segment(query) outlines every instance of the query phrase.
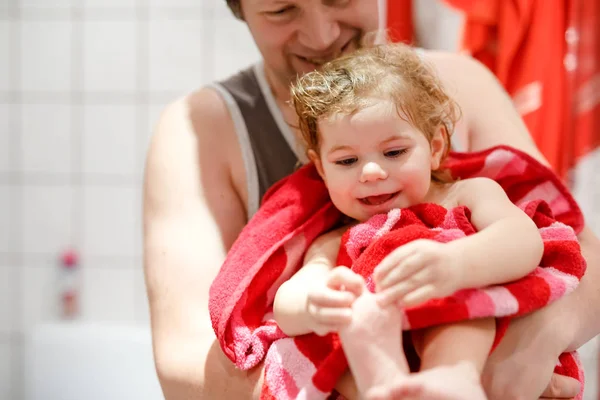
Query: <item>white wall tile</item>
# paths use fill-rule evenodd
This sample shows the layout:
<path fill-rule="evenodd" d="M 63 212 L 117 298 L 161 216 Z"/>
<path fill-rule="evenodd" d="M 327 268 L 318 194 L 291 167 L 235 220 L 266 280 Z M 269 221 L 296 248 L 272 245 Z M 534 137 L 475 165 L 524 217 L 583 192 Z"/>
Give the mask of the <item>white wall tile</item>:
<path fill-rule="evenodd" d="M 215 52 L 214 57 L 214 63 L 215 79 L 223 79 L 239 71 L 260 60 L 260 54 L 249 32 L 245 23 L 232 18 L 215 21 L 216 31 L 213 36 Z"/>
<path fill-rule="evenodd" d="M 204 4 L 209 4 L 214 3 L 214 0 L 203 0 L 201 3 L 197 0 L 149 0 L 150 6 L 159 8 L 164 7 L 168 7 L 172 8 L 176 7 L 193 8 L 197 8 L 199 9 L 207 6 Z M 221 1 L 225 4 L 225 0 L 216 0 Z"/>
<path fill-rule="evenodd" d="M 35 105 L 22 105 L 21 112 L 21 124 L 22 128 L 21 143 L 21 169 L 26 172 L 36 172 L 66 174 L 71 172 L 72 141 L 71 128 L 71 106 L 51 104 Z"/>
<path fill-rule="evenodd" d="M 71 247 L 72 234 L 72 211 L 73 189 L 67 186 L 38 186 L 22 186 L 22 202 L 20 219 L 22 252 L 58 255 L 67 248 Z"/>
<path fill-rule="evenodd" d="M 84 253 L 88 256 L 132 256 L 134 252 L 134 231 L 136 218 L 135 213 L 139 211 L 135 206 L 135 191 L 140 190 L 136 187 L 115 187 L 85 186 L 84 191 L 84 203 L 83 208 L 84 224 L 83 243 Z"/>
<path fill-rule="evenodd" d="M 21 8 L 54 8 L 69 7 L 74 5 L 78 5 L 78 1 L 74 0 L 19 0 L 19 4 Z"/>
<path fill-rule="evenodd" d="M 5 253 L 9 252 L 14 244 L 14 238 L 11 237 L 15 227 L 12 226 L 13 220 L 11 217 L 15 211 L 13 208 L 14 202 L 13 200 L 14 186 L 0 185 L 0 253 Z"/>
<path fill-rule="evenodd" d="M 136 138 L 136 107 L 131 105 L 109 105 L 105 106 L 86 106 L 84 110 L 84 126 L 82 142 L 83 146 L 83 173 L 118 174 L 132 176 L 137 172 L 135 163 L 138 151 Z"/>
<path fill-rule="evenodd" d="M 86 320 L 108 322 L 135 322 L 135 300 L 134 268 L 129 264 L 121 262 L 101 264 L 94 262 L 82 266 L 82 317 Z"/>
<path fill-rule="evenodd" d="M 235 19 L 235 18 L 226 3 L 226 1 L 216 0 L 209 0 L 205 5 L 206 9 L 211 9 L 212 14 L 219 18 L 226 18 Z"/>
<path fill-rule="evenodd" d="M 90 8 L 132 8 L 136 6 L 139 0 L 81 0 L 83 5 L 84 6 Z"/>
<path fill-rule="evenodd" d="M 136 21 L 118 22 L 95 22 L 89 21 L 83 24 L 84 28 L 84 86 L 87 91 L 124 91 L 131 92 L 136 89 L 136 55 L 137 51 L 136 38 Z"/>
<path fill-rule="evenodd" d="M 2 337 L 0 339 L 0 399 L 12 399 L 12 379 L 13 381 L 11 363 L 12 359 L 11 342 L 8 338 Z"/>
<path fill-rule="evenodd" d="M 0 263 L 0 337 L 6 336 L 8 334 L 16 332 L 18 327 L 16 325 L 15 320 L 17 316 L 15 308 L 17 304 L 17 298 L 18 292 L 16 286 L 18 282 L 17 268 L 15 264 Z"/>
<path fill-rule="evenodd" d="M 215 32 L 207 32 L 202 29 L 203 22 L 199 20 L 192 21 L 188 20 L 177 21 L 159 20 L 152 20 L 149 24 L 149 75 L 151 91 L 165 91 L 186 92 L 194 89 L 207 82 L 207 77 L 202 76 L 203 65 L 211 57 L 204 53 L 202 44 L 207 35 L 213 36 Z"/>
<path fill-rule="evenodd" d="M 29 332 L 36 326 L 43 323 L 56 321 L 61 318 L 60 285 L 60 267 L 58 262 L 53 262 L 51 258 L 46 261 L 26 258 L 25 265 L 21 267 L 22 278 L 20 284 L 19 291 L 21 296 L 20 303 L 21 329 L 23 333 Z"/>
<path fill-rule="evenodd" d="M 12 151 L 11 147 L 11 120 L 15 106 L 8 104 L 0 104 L 0 173 L 8 171 L 11 169 L 10 155 Z M 0 62 L 0 70 L 2 67 Z"/>
<path fill-rule="evenodd" d="M 24 21 L 20 22 L 21 30 L 21 63 L 20 67 L 21 83 L 21 88 L 26 91 L 66 91 L 71 89 L 72 26 L 71 22 L 55 21 L 51 22 L 41 21 Z"/>
<path fill-rule="evenodd" d="M 12 33 L 11 31 L 12 27 L 12 22 L 8 21 L 0 21 L 0 60 L 3 60 L 0 63 L 0 91 L 6 91 L 11 89 L 11 80 L 10 71 L 12 63 L 8 61 L 12 59 L 11 49 Z"/>

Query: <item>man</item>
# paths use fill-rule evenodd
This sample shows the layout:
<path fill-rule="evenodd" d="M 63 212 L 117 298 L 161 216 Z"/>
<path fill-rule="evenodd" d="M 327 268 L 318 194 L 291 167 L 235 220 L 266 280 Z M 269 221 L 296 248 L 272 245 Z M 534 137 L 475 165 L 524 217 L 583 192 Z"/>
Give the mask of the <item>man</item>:
<path fill-rule="evenodd" d="M 289 106 L 289 84 L 296 76 L 319 67 L 324 62 L 357 48 L 366 33 L 376 31 L 380 21 L 377 2 L 373 0 L 226 0 L 234 14 L 246 22 L 263 58 L 264 62 L 221 83 L 204 88 L 172 104 L 164 111 L 149 149 L 146 168 L 144 222 L 145 268 L 150 306 L 156 367 L 166 399 L 230 399 L 259 398 L 262 370 L 240 371 L 223 355 L 212 330 L 208 314 L 208 290 L 228 250 L 247 221 L 256 210 L 263 192 L 277 180 L 292 171 L 298 159 L 304 160 L 294 143 L 295 114 Z M 560 352 L 577 348 L 600 332 L 600 321 L 592 317 L 600 303 L 600 288 L 593 283 L 600 279 L 600 242 L 587 227 L 579 237 L 588 263 L 588 272 L 576 292 L 541 311 L 514 321 L 498 349 L 490 357 L 484 376 L 484 384 L 491 399 L 537 399 L 543 391 L 545 398 L 571 398 L 579 391 L 575 381 L 551 375 Z M 454 136 L 463 141 L 462 149 L 478 150 L 499 144 L 507 144 L 525 151 L 544 162 L 510 100 L 492 75 L 480 64 L 464 56 L 434 52 L 423 52 L 423 57 L 436 68 L 441 79 L 462 108 L 463 116 Z M 352 381 L 348 375 L 337 387 L 349 398 L 356 398 Z"/>

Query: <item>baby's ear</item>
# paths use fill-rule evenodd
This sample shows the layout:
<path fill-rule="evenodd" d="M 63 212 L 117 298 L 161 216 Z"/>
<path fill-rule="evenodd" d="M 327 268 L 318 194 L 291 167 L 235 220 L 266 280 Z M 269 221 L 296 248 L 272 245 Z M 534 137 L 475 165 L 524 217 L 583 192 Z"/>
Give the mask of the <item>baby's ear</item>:
<path fill-rule="evenodd" d="M 432 154 L 431 163 L 431 169 L 436 170 L 440 167 L 443 157 L 449 145 L 448 141 L 448 137 L 446 129 L 443 125 L 440 125 L 435 131 L 430 144 Z"/>
<path fill-rule="evenodd" d="M 324 181 L 325 181 L 325 177 L 323 169 L 322 162 L 317 152 L 312 149 L 309 149 L 307 153 L 308 157 L 315 165 L 319 174 Z"/>

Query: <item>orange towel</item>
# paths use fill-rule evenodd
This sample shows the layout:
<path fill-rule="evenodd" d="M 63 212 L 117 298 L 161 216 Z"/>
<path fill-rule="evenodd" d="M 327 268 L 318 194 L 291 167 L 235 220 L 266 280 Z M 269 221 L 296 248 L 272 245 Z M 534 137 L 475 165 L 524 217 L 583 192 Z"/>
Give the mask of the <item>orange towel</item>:
<path fill-rule="evenodd" d="M 597 0 L 483 0 L 446 0 L 447 3 L 465 12 L 466 18 L 462 48 L 490 68 L 513 99 L 537 145 L 559 175 L 564 179 L 579 157 L 600 145 L 600 95 L 600 72 L 599 8 Z"/>

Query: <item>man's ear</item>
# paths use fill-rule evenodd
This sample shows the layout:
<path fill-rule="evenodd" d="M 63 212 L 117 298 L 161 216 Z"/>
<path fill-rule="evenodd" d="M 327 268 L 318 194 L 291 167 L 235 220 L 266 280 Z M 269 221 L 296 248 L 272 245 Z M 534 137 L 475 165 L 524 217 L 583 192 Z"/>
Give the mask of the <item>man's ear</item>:
<path fill-rule="evenodd" d="M 433 171 L 438 169 L 440 166 L 444 155 L 449 144 L 448 137 L 446 129 L 442 124 L 436 130 L 430 144 L 431 150 L 431 168 Z"/>
<path fill-rule="evenodd" d="M 309 159 L 314 163 L 319 174 L 324 181 L 325 181 L 325 176 L 324 174 L 322 162 L 318 154 L 312 149 L 309 149 L 307 153 Z"/>

